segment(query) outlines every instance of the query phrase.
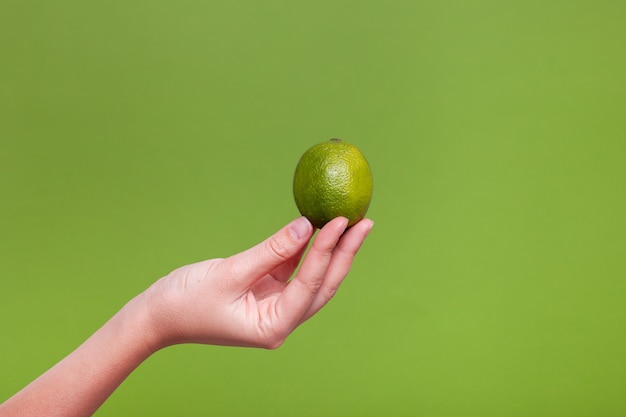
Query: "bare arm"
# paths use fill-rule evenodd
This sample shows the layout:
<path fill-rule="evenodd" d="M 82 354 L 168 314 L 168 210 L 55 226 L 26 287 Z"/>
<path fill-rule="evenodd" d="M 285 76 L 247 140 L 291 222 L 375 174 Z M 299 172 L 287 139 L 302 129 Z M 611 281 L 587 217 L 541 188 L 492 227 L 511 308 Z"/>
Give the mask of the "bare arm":
<path fill-rule="evenodd" d="M 179 268 L 157 282 L 132 300 L 71 354 L 0 406 L 0 417 L 37 416 L 79 417 L 92 415 L 132 371 L 157 350 L 179 343 L 201 343 L 269 348 L 277 348 L 295 328 L 319 311 L 333 296 L 350 269 L 353 259 L 374 223 L 366 218 L 346 231 L 347 219 L 338 217 L 326 225 L 317 235 L 296 276 L 290 280 L 314 232 L 313 228 L 305 218 L 298 218 L 255 247 L 226 259 L 214 259 Z"/>
<path fill-rule="evenodd" d="M 137 299 L 134 299 L 74 351 L 6 402 L 0 406 L 0 416 L 91 416 L 135 368 L 151 354 L 144 338 L 148 318 Z"/>

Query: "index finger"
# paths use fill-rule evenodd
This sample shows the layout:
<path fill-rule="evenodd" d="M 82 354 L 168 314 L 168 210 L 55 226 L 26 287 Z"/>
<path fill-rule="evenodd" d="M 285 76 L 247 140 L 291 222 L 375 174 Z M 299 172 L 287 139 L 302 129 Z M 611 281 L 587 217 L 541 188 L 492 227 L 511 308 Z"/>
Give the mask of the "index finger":
<path fill-rule="evenodd" d="M 303 317 L 301 322 L 305 321 L 315 314 L 332 299 L 341 284 L 351 268 L 353 260 L 374 224 L 373 220 L 367 219 L 363 219 L 348 230 L 342 235 L 335 249 L 324 280 L 320 289 L 315 299 Z"/>
<path fill-rule="evenodd" d="M 348 224 L 348 219 L 341 217 L 334 219 L 321 229 L 317 235 L 309 251 L 305 256 L 300 269 L 295 276 L 288 284 L 278 300 L 276 307 L 278 315 L 290 331 L 296 327 L 315 299 L 322 285 L 331 261 L 333 252 Z"/>

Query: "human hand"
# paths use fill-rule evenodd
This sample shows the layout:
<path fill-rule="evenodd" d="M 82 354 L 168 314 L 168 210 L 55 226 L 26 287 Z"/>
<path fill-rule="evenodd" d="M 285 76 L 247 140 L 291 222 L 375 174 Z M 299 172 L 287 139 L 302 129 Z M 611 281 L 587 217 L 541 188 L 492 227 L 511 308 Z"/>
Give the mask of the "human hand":
<path fill-rule="evenodd" d="M 185 266 L 174 271 L 154 284 L 141 295 L 148 308 L 151 323 L 148 343 L 152 352 L 175 343 L 197 343 L 268 348 L 273 349 L 279 347 L 293 330 L 316 313 L 332 298 L 350 269 L 353 259 L 373 225 L 371 220 L 365 219 L 346 230 L 348 220 L 338 216 L 319 231 L 294 278 L 289 280 L 299 263 L 314 232 L 312 225 L 305 217 L 299 217 L 263 242 L 243 252 L 225 259 L 213 259 Z"/>
<path fill-rule="evenodd" d="M 333 220 L 319 231 L 294 278 L 289 280 L 300 262 L 314 231 L 309 221 L 301 216 L 257 246 L 226 259 L 214 259 L 179 268 L 157 282 L 133 299 L 74 351 L 26 387 L 0 405 L 0 416 L 37 415 L 90 416 L 137 366 L 157 350 L 178 343 L 199 343 L 270 348 L 277 348 L 296 327 L 319 311 L 333 296 L 350 269 L 353 259 L 373 225 L 372 220 L 364 219 L 346 231 L 347 219 L 340 217 Z"/>

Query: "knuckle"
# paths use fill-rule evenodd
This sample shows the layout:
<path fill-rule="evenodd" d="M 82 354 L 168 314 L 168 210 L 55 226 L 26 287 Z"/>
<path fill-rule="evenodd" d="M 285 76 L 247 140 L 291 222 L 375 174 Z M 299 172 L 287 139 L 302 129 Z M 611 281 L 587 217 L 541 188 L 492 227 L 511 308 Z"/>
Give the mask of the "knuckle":
<path fill-rule="evenodd" d="M 288 245 L 283 241 L 275 238 L 271 238 L 266 241 L 266 248 L 269 253 L 273 256 L 281 260 L 285 260 L 289 258 L 291 254 L 289 249 L 290 249 Z"/>
<path fill-rule="evenodd" d="M 265 343 L 264 348 L 267 350 L 275 350 L 281 347 L 284 343 L 285 342 L 285 338 L 281 338 L 273 340 L 269 340 Z"/>
<path fill-rule="evenodd" d="M 321 308 L 327 305 L 334 297 L 337 291 L 337 288 L 324 288 L 320 290 L 320 295 L 318 303 L 318 308 Z"/>
<path fill-rule="evenodd" d="M 264 331 L 258 343 L 258 346 L 264 349 L 269 350 L 273 350 L 277 349 L 284 344 L 288 334 L 277 329 L 272 329 L 269 331 Z"/>
<path fill-rule="evenodd" d="M 318 252 L 322 254 L 328 254 L 332 253 L 335 248 L 335 245 L 332 245 L 325 242 L 320 242 L 317 238 L 313 243 L 311 249 Z"/>
<path fill-rule="evenodd" d="M 328 288 L 324 289 L 323 294 L 322 293 L 325 302 L 327 303 L 328 302 L 336 295 L 338 288 L 336 287 L 330 287 L 332 288 Z"/>
<path fill-rule="evenodd" d="M 322 280 L 320 279 L 312 279 L 310 280 L 294 280 L 294 283 L 296 283 L 300 285 L 308 292 L 313 296 L 319 292 L 322 285 Z"/>

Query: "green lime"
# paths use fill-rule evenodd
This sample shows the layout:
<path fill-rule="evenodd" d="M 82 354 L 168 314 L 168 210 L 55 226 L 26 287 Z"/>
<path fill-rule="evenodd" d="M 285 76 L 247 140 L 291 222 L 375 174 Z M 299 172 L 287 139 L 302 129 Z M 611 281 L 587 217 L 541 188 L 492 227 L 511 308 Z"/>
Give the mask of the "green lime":
<path fill-rule="evenodd" d="M 358 148 L 337 138 L 333 138 L 328 141 L 315 145 L 307 150 L 300 159 L 295 170 L 293 185 L 293 191 L 296 204 L 301 214 L 309 219 L 315 227 L 320 228 L 335 217 L 342 216 L 349 219 L 348 226 L 352 226 L 364 217 L 369 207 L 372 196 L 373 186 L 373 179 L 369 164 Z"/>

